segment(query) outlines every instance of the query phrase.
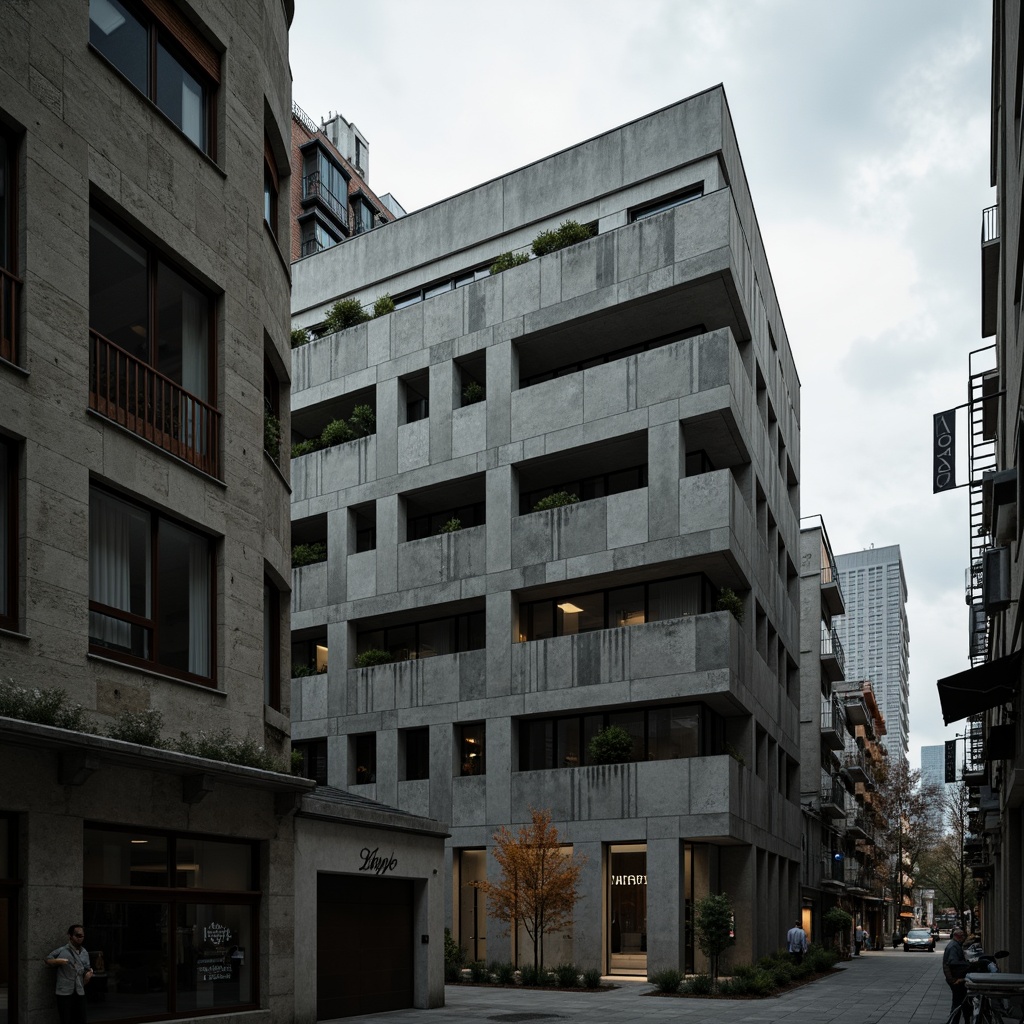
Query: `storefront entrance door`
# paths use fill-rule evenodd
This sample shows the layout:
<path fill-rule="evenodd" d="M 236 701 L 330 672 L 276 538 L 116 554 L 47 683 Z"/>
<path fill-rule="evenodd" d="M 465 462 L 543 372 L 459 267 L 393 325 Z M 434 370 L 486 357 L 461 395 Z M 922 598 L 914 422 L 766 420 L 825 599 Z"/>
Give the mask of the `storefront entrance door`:
<path fill-rule="evenodd" d="M 608 871 L 607 925 L 609 974 L 647 975 L 647 897 L 646 844 L 625 844 L 609 846 Z"/>

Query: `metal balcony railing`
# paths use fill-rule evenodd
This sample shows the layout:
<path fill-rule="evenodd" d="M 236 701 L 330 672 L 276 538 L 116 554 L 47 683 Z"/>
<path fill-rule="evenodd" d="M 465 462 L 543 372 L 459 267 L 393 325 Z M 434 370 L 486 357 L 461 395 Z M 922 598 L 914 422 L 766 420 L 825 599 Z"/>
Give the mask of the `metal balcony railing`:
<path fill-rule="evenodd" d="M 999 228 L 998 205 L 993 205 L 983 210 L 982 234 L 982 245 L 999 240 Z"/>
<path fill-rule="evenodd" d="M 328 209 L 343 225 L 347 230 L 349 226 L 347 197 L 343 200 L 335 195 L 323 182 L 319 172 L 314 172 L 302 178 L 302 200 L 317 199 L 323 203 Z"/>
<path fill-rule="evenodd" d="M 821 627 L 821 658 L 831 657 L 835 659 L 841 671 L 845 674 L 845 653 L 837 632 L 834 626 L 827 626 L 822 622 Z"/>
<path fill-rule="evenodd" d="M 94 411 L 213 477 L 220 478 L 219 442 L 220 412 L 144 362 L 94 331 L 90 331 L 90 386 L 89 405 Z"/>
<path fill-rule="evenodd" d="M 7 270 L 0 268 L 0 358 L 16 363 L 17 351 L 16 341 L 18 330 L 18 299 L 22 281 Z"/>
<path fill-rule="evenodd" d="M 821 729 L 824 738 L 833 749 L 843 749 L 847 732 L 847 725 L 845 705 L 835 694 L 828 698 L 823 698 L 821 704 Z"/>

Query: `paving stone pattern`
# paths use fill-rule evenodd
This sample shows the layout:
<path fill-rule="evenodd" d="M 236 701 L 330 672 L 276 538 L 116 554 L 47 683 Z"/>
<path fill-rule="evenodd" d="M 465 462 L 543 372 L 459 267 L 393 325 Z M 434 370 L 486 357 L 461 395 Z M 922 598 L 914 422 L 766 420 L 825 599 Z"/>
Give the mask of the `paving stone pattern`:
<path fill-rule="evenodd" d="M 648 996 L 654 988 L 645 981 L 615 979 L 621 987 L 612 993 L 577 993 L 508 990 L 446 985 L 446 1007 L 430 1010 L 407 1010 L 345 1019 L 347 1024 L 453 1024 L 548 1020 L 582 1024 L 652 1024 L 679 1020 L 692 1024 L 945 1024 L 949 1011 L 950 993 L 942 978 L 940 953 L 904 953 L 902 949 L 873 952 L 844 963 L 840 972 L 776 997 L 762 1000 L 713 1000 Z"/>

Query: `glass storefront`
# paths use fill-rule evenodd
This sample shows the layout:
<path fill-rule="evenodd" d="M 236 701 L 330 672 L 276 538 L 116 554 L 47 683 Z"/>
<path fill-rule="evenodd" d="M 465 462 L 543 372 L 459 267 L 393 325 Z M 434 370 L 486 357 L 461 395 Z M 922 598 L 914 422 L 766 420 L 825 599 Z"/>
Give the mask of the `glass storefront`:
<path fill-rule="evenodd" d="M 646 844 L 610 845 L 608 859 L 608 898 L 607 902 L 609 953 L 609 973 L 647 975 L 647 875 L 646 871 L 647 851 Z"/>
<path fill-rule="evenodd" d="M 472 961 L 485 961 L 487 957 L 486 931 L 487 927 L 486 897 L 480 890 L 472 886 L 471 882 L 487 880 L 486 870 L 487 852 L 482 849 L 465 849 L 456 851 L 456 902 L 459 933 L 457 937 L 461 947 Z"/>
<path fill-rule="evenodd" d="M 255 926 L 259 912 L 258 874 L 255 844 L 198 836 L 85 826 L 84 923 L 95 975 L 87 991 L 91 1021 L 139 1020 L 253 1008 L 258 1002 L 254 968 L 257 956 Z"/>

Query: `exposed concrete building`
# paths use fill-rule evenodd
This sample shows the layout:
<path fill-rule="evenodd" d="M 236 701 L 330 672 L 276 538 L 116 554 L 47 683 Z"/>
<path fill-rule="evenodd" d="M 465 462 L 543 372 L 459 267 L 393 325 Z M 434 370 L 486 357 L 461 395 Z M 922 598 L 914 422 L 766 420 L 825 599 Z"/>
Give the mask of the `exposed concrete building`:
<path fill-rule="evenodd" d="M 908 593 L 899 544 L 835 555 L 846 600 L 846 612 L 835 624 L 845 651 L 848 679 L 871 680 L 876 699 L 888 725 L 891 755 L 906 758 L 909 750 L 909 648 L 910 638 L 906 607 Z"/>
<path fill-rule="evenodd" d="M 164 738 L 224 734 L 288 758 L 289 738 L 289 484 L 272 423 L 289 430 L 289 244 L 275 229 L 287 223 L 290 109 L 287 36 L 292 0 L 257 0 L 243 7 L 196 0 L 185 6 L 165 0 L 41 0 L 0 6 L 0 676 L 25 689 L 63 690 L 92 726 L 104 732 L 124 712 L 160 712 Z M 307 926 L 316 920 L 317 877 L 343 880 L 334 911 L 369 901 L 404 908 L 403 992 L 420 1006 L 443 1000 L 440 948 L 420 946 L 419 934 L 439 932 L 444 899 L 435 878 L 445 831 L 435 822 L 313 789 L 307 780 L 99 735 L 1 717 L 0 727 L 0 1018 L 12 1024 L 53 1020 L 54 976 L 40 961 L 81 921 L 97 974 L 87 990 L 92 1020 L 190 1018 L 219 1012 L 257 1022 L 312 1021 L 317 1013 L 307 978 L 351 985 L 357 957 L 338 963 Z M 382 892 L 362 850 L 388 850 L 387 884 L 401 877 L 401 892 Z M 4 686 L 7 711 L 17 692 Z"/>
<path fill-rule="evenodd" d="M 1022 711 L 1021 600 L 1024 589 L 1024 547 L 1021 543 L 1020 481 L 1022 452 L 1020 416 L 1024 394 L 1024 330 L 1020 318 L 1024 161 L 1018 141 L 1021 129 L 1020 93 L 1024 63 L 1024 24 L 1019 3 L 993 2 L 990 184 L 996 188 L 998 204 L 983 211 L 981 236 L 982 338 L 995 338 L 990 348 L 972 352 L 969 358 L 970 486 L 970 563 L 966 595 L 971 608 L 969 653 L 974 667 L 938 682 L 945 724 L 964 722 L 966 737 L 962 778 L 970 786 L 972 834 L 967 844 L 979 892 L 982 929 L 988 946 L 1010 949 L 1009 971 L 1024 972 L 1024 919 L 1020 912 L 1024 890 L 1024 715 Z"/>
<path fill-rule="evenodd" d="M 293 351 L 293 438 L 319 438 L 325 425 L 368 405 L 375 413 L 375 434 L 302 455 L 292 462 L 294 539 L 326 546 L 326 560 L 293 570 L 293 732 L 336 786 L 450 823 L 445 876 L 453 933 L 474 959 L 529 955 L 488 921 L 473 880 L 495 876 L 492 836 L 499 825 L 529 821 L 531 807 L 551 809 L 562 840 L 587 859 L 572 933 L 545 940 L 545 957 L 626 974 L 702 964 L 692 931 L 693 902 L 708 892 L 728 892 L 737 913 L 735 957 L 743 961 L 777 947 L 799 905 L 799 386 L 722 88 L 714 88 L 294 264 L 294 324 L 315 327 L 338 298 L 393 295 L 399 310 Z M 491 276 L 490 264 L 568 219 L 594 227 L 594 237 Z M 625 728 L 634 745 L 626 763 L 594 764 L 588 741 L 610 724 Z M 719 606 L 728 589 L 739 595 L 743 621 Z M 582 500 L 557 508 L 562 490 Z"/>

